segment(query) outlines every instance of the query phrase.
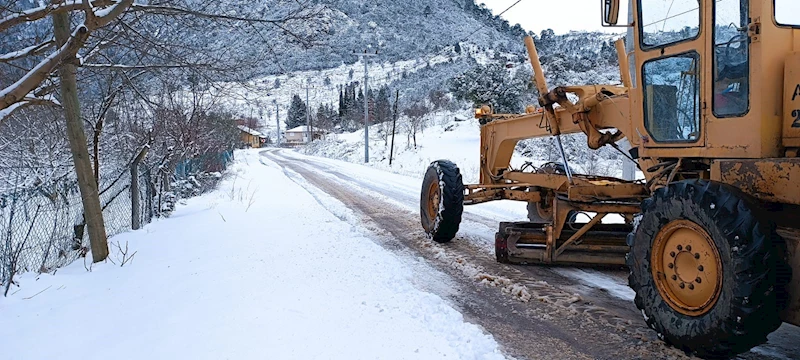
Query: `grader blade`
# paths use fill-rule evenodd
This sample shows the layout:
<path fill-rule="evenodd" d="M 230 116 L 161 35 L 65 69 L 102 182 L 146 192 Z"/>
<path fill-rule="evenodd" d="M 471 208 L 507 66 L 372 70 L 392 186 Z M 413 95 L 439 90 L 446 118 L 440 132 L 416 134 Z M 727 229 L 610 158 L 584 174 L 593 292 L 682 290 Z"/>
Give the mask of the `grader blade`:
<path fill-rule="evenodd" d="M 626 236 L 632 231 L 632 226 L 624 224 L 599 224 L 592 226 L 590 230 L 585 230 L 591 223 L 579 224 L 570 224 L 570 228 L 562 230 L 562 237 L 566 240 L 553 240 L 553 226 L 545 223 L 521 222 L 502 222 L 496 235 L 495 242 L 496 257 L 499 262 L 516 264 L 548 264 L 571 265 L 624 265 L 626 253 L 630 250 L 626 243 Z"/>

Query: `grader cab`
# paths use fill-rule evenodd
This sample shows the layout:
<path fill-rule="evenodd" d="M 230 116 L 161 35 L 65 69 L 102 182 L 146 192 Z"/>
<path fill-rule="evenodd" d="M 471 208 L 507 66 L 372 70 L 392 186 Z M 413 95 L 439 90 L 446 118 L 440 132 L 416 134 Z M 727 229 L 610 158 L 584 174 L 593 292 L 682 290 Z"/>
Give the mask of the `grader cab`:
<path fill-rule="evenodd" d="M 423 227 L 435 242 L 449 242 L 457 233 L 463 206 L 498 200 L 516 200 L 528 203 L 529 222 L 502 222 L 496 236 L 497 261 L 519 264 L 583 264 L 626 265 L 630 269 L 629 284 L 636 293 L 635 303 L 660 338 L 677 347 L 703 357 L 728 357 L 762 343 L 784 321 L 800 326 L 800 277 L 791 277 L 792 272 L 800 274 L 800 44 L 800 7 L 795 0 L 631 0 L 631 23 L 618 26 L 619 0 L 601 0 L 604 25 L 631 27 L 629 52 L 621 39 L 617 44 L 622 85 L 595 85 L 548 88 L 533 39 L 525 39 L 539 95 L 538 106 L 529 106 L 524 114 L 495 114 L 488 105 L 475 111 L 481 125 L 480 183 L 463 185 L 458 167 L 447 160 L 432 163 L 424 178 L 421 196 L 421 218 Z M 574 173 L 561 145 L 562 134 L 585 133 L 590 150 L 613 145 L 625 138 L 632 147 L 623 153 L 638 166 L 644 180 L 633 181 Z M 554 136 L 561 152 L 561 162 L 512 168 L 511 159 L 518 140 Z M 578 221 L 577 213 L 587 214 L 589 221 Z"/>

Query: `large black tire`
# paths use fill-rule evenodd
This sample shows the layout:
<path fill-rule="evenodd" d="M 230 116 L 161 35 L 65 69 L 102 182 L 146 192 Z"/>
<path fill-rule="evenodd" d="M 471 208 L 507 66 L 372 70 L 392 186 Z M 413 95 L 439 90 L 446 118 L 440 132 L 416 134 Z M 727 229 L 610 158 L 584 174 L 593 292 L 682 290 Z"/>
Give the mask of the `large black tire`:
<path fill-rule="evenodd" d="M 545 211 L 540 211 L 540 204 L 535 202 L 528 202 L 527 205 L 527 217 L 530 222 L 541 223 L 551 223 L 553 220 L 553 216 L 552 212 L 547 213 Z M 568 213 L 567 218 L 567 223 L 575 223 L 577 219 L 578 212 L 573 210 Z M 544 212 L 544 216 L 541 215 Z"/>
<path fill-rule="evenodd" d="M 454 238 L 459 228 L 463 212 L 464 188 L 462 176 L 457 165 L 445 159 L 432 162 L 425 174 L 422 186 L 420 203 L 421 219 L 422 226 L 432 239 L 437 242 L 444 243 L 448 242 Z M 438 199 L 438 204 L 431 205 L 433 198 Z"/>
<path fill-rule="evenodd" d="M 541 223 L 551 223 L 553 220 L 553 216 L 551 208 L 542 207 L 543 203 L 529 202 L 527 205 L 527 217 L 530 222 Z M 545 174 L 566 174 L 566 168 L 564 164 L 555 162 L 549 162 L 539 167 L 536 173 Z M 569 211 L 567 218 L 567 223 L 574 223 L 578 214 L 576 211 Z M 576 172 L 570 167 L 570 169 L 574 174 Z M 545 204 L 549 206 L 550 204 Z"/>
<path fill-rule="evenodd" d="M 766 336 L 781 325 L 779 317 L 780 304 L 777 294 L 788 279 L 785 274 L 778 276 L 779 270 L 785 268 L 780 250 L 782 242 L 775 230 L 774 224 L 765 217 L 765 212 L 750 196 L 731 186 L 704 180 L 692 180 L 672 184 L 655 192 L 653 197 L 643 202 L 641 218 L 628 238 L 628 245 L 632 247 L 626 261 L 630 269 L 629 284 L 636 294 L 634 303 L 641 310 L 648 325 L 656 331 L 662 340 L 689 353 L 706 358 L 725 358 L 746 351 L 766 341 Z M 655 239 L 665 225 L 686 219 L 704 229 L 718 251 L 721 267 L 717 301 L 710 304 L 703 314 L 687 315 L 674 308 L 665 300 L 654 279 L 652 259 Z M 661 287 L 668 279 L 664 276 Z"/>

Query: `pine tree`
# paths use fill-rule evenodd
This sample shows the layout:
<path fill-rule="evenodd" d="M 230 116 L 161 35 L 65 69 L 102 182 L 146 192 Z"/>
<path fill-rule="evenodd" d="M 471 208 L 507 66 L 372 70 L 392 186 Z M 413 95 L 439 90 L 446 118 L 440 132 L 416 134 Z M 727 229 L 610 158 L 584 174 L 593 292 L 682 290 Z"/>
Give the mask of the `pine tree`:
<path fill-rule="evenodd" d="M 339 98 L 338 109 L 338 113 L 340 117 L 344 116 L 345 111 L 344 110 L 344 105 L 345 105 L 343 89 L 341 85 L 339 85 Z"/>
<path fill-rule="evenodd" d="M 375 100 L 375 111 L 374 118 L 376 123 L 380 123 L 391 120 L 391 106 L 389 96 L 389 89 L 385 86 L 379 90 L 377 97 Z"/>
<path fill-rule="evenodd" d="M 306 105 L 300 97 L 300 95 L 293 95 L 291 105 L 288 111 L 286 123 L 288 129 L 292 129 L 301 126 L 306 125 Z"/>
<path fill-rule="evenodd" d="M 358 110 L 355 109 L 363 109 L 364 105 L 364 96 L 363 89 L 359 87 L 357 98 L 356 96 L 355 102 L 355 106 L 354 113 L 358 113 Z"/>
<path fill-rule="evenodd" d="M 319 104 L 318 108 L 314 117 L 315 119 L 314 128 L 327 129 L 331 128 L 330 120 L 327 113 L 325 104 Z"/>

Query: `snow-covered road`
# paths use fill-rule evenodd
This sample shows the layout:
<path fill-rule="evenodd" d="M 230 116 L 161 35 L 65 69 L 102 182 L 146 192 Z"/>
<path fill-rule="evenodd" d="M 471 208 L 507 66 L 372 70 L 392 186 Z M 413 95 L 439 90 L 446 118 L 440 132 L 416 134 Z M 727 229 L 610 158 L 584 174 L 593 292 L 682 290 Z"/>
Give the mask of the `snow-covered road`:
<path fill-rule="evenodd" d="M 346 220 L 354 224 L 366 224 L 375 235 L 371 237 L 393 240 L 383 246 L 389 248 L 404 246 L 415 251 L 432 264 L 462 283 L 462 293 L 457 297 L 443 296 L 460 305 L 467 315 L 493 334 L 509 355 L 525 358 L 641 358 L 666 359 L 685 358 L 684 354 L 661 343 L 644 323 L 632 304 L 633 292 L 626 285 L 627 270 L 501 265 L 494 261 L 492 242 L 498 221 L 525 219 L 525 206 L 514 202 L 495 202 L 466 207 L 459 234 L 452 242 L 444 245 L 434 244 L 423 236 L 419 223 L 418 207 L 419 179 L 344 161 L 303 155 L 292 151 L 272 149 L 262 153 L 270 164 L 278 164 L 290 177 L 312 193 L 341 200 L 347 210 Z M 769 336 L 769 342 L 737 357 L 741 359 L 792 359 L 800 348 L 800 330 L 785 323 L 779 330 Z M 493 293 L 502 293 L 525 304 L 514 304 L 491 297 Z M 469 283 L 485 286 L 470 289 Z"/>
<path fill-rule="evenodd" d="M 170 217 L 147 226 L 144 230 L 119 235 L 110 240 L 136 252 L 134 259 L 123 267 L 109 263 L 96 264 L 90 273 L 79 262 L 58 271 L 56 275 L 22 275 L 20 291 L 1 301 L 0 358 L 7 359 L 356 359 L 407 359 L 412 358 L 499 359 L 503 357 L 494 338 L 466 320 L 443 298 L 421 289 L 417 276 L 447 287 L 448 277 L 416 259 L 389 252 L 364 236 L 365 231 L 341 220 L 323 207 L 315 197 L 288 178 L 280 168 L 264 162 L 255 151 L 238 152 L 236 162 L 218 191 L 190 200 Z"/>
<path fill-rule="evenodd" d="M 404 210 L 415 213 L 419 212 L 419 196 L 421 179 L 389 172 L 343 161 L 304 155 L 290 151 L 279 151 L 280 156 L 293 161 L 304 168 L 313 171 L 349 188 L 356 188 L 363 193 L 385 202 L 391 203 Z M 464 239 L 483 249 L 489 254 L 494 255 L 494 237 L 499 221 L 527 221 L 527 212 L 525 203 L 504 200 L 474 205 L 465 207 L 465 215 L 460 228 L 459 239 Z M 610 271 L 602 272 L 590 269 L 553 268 L 554 272 L 588 287 L 606 291 L 623 300 L 632 301 L 635 293 L 627 286 L 627 271 Z M 429 164 L 419 164 L 422 169 Z"/>

